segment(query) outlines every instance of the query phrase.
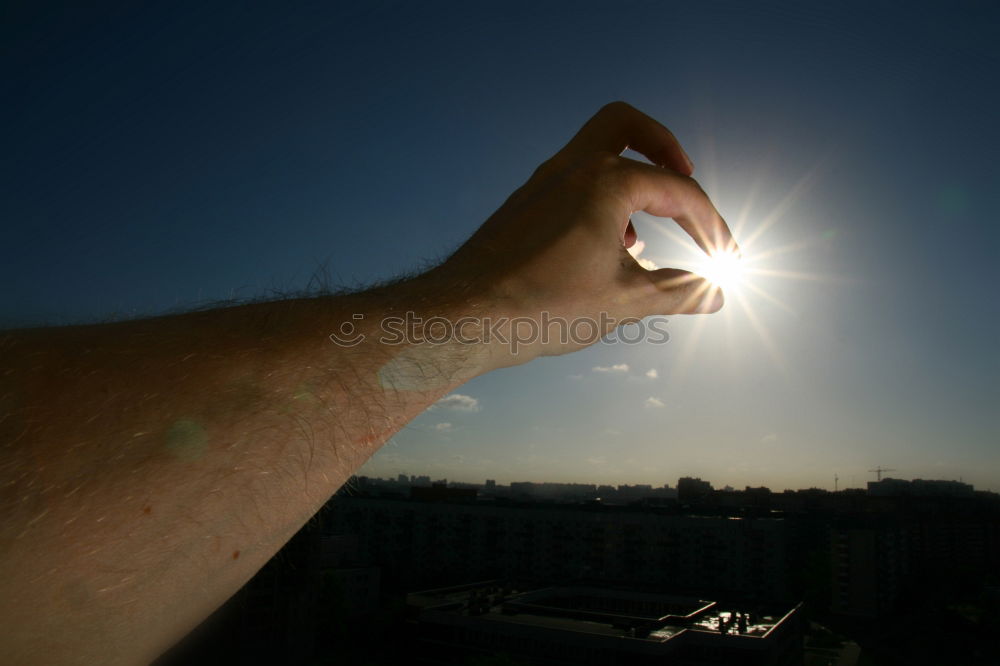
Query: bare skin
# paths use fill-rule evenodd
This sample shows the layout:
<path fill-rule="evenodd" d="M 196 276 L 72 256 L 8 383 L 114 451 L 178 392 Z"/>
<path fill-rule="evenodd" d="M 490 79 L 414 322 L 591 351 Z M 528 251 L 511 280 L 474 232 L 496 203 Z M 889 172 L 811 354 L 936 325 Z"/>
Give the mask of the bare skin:
<path fill-rule="evenodd" d="M 722 307 L 722 295 L 697 276 L 675 269 L 645 270 L 626 252 L 636 238 L 628 217 L 637 209 L 675 219 L 706 251 L 736 247 L 727 226 L 690 175 L 693 168 L 669 130 L 622 102 L 601 109 L 562 150 L 547 162 L 444 264 L 411 280 L 357 294 L 263 303 L 114 324 L 15 331 L 0 334 L 0 622 L 0 654 L 18 664 L 133 663 L 152 660 L 242 586 L 391 435 L 434 402 L 474 376 L 546 355 L 565 353 L 592 343 L 619 322 L 647 315 L 712 312 Z M 611 322 L 586 340 L 526 341 L 515 354 L 501 339 L 485 339 L 483 319 L 517 319 L 493 330 L 510 335 L 543 314 Z M 380 321 L 407 312 L 465 322 L 460 340 L 430 345 L 430 327 L 414 326 L 406 344 L 386 344 Z M 347 322 L 366 337 L 352 346 L 337 345 L 329 338 Z M 645 154 L 653 166 L 619 157 L 626 146 Z"/>

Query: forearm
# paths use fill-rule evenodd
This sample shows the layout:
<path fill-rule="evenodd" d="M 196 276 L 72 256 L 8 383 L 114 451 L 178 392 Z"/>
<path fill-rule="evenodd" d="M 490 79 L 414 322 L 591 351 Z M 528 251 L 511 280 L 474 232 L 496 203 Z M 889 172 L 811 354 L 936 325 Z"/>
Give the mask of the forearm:
<path fill-rule="evenodd" d="M 111 325 L 16 332 L 0 338 L 0 571 L 1 652 L 14 663 L 132 662 L 153 656 L 241 586 L 390 435 L 449 390 L 485 371 L 586 347 L 621 323 L 652 314 L 713 312 L 723 306 L 720 290 L 692 273 L 670 268 L 646 270 L 626 250 L 637 238 L 629 216 L 637 210 L 675 219 L 706 252 L 735 252 L 735 240 L 702 189 L 688 177 L 692 167 L 670 131 L 624 103 L 605 106 L 488 219 L 448 261 L 418 279 L 352 296 L 292 300 Z M 407 313 L 437 322 L 423 326 L 382 328 L 385 317 L 405 318 Z M 618 156 L 629 146 L 654 162 L 643 164 Z"/>
<path fill-rule="evenodd" d="M 0 583 L 0 595 L 17 614 L 3 619 L 11 636 L 20 637 L 25 659 L 34 656 L 52 664 L 61 656 L 87 661 L 112 655 L 134 660 L 135 637 L 184 631 L 242 585 L 393 432 L 444 394 L 487 367 L 481 346 L 417 344 L 421 330 L 411 330 L 408 343 L 387 345 L 380 339 L 379 320 L 413 310 L 420 316 L 459 317 L 480 306 L 462 295 L 451 296 L 423 278 L 366 294 L 268 303 L 111 325 L 11 333 L 3 343 L 3 510 L 0 557 L 4 570 L 23 572 Z M 336 344 L 328 336 L 347 320 L 366 340 L 350 347 Z M 143 646 L 150 656 L 176 636 L 164 634 Z M 92 646 L 96 654 L 80 654 L 80 645 Z M 72 654 L 52 653 L 62 643 Z"/>

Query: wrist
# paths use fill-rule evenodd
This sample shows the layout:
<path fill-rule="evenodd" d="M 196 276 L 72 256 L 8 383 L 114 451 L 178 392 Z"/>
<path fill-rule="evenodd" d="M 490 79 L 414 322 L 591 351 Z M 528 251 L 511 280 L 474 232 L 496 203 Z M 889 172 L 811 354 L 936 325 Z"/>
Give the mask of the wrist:
<path fill-rule="evenodd" d="M 483 326 L 493 308 L 490 300 L 474 294 L 469 284 L 448 280 L 435 271 L 408 280 L 333 299 L 333 310 L 327 318 L 329 344 L 337 351 L 338 363 L 354 369 L 353 376 L 363 367 L 363 374 L 376 379 L 381 388 L 410 392 L 445 392 L 495 367 Z"/>

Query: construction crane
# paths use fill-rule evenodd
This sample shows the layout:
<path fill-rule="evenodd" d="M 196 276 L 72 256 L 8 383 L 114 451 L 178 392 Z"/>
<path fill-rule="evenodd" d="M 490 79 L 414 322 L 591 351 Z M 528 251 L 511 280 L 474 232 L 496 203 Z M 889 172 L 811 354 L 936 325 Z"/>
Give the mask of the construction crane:
<path fill-rule="evenodd" d="M 883 473 L 888 472 L 893 472 L 898 470 L 887 468 L 883 468 L 880 466 L 876 467 L 876 468 L 868 470 L 871 473 L 876 473 L 877 477 L 877 481 L 881 481 L 881 477 Z"/>

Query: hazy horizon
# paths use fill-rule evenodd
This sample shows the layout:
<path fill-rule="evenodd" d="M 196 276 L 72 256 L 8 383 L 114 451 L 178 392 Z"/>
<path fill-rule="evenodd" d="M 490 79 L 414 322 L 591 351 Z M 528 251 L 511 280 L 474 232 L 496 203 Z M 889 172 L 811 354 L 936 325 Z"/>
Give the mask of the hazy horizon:
<path fill-rule="evenodd" d="M 399 474 L 404 474 L 408 477 L 415 476 L 429 476 L 432 482 L 444 479 L 450 482 L 476 484 L 482 485 L 487 479 L 492 479 L 499 485 L 506 486 L 513 482 L 548 483 L 570 483 L 617 486 L 622 485 L 650 485 L 654 488 L 670 487 L 675 489 L 678 479 L 688 477 L 699 478 L 712 484 L 714 490 L 721 490 L 728 486 L 736 490 L 743 490 L 748 487 L 754 488 L 767 487 L 774 492 L 815 489 L 834 491 L 834 482 L 832 476 L 828 486 L 814 485 L 794 487 L 790 486 L 771 486 L 765 483 L 748 481 L 744 482 L 722 481 L 683 473 L 671 480 L 601 481 L 579 478 L 507 478 L 485 477 L 479 480 L 468 478 L 453 478 L 446 475 L 433 474 L 422 471 L 376 472 L 370 466 L 360 469 L 355 476 L 366 476 L 395 482 Z M 877 480 L 873 472 L 867 475 L 872 478 L 860 479 L 859 474 L 852 477 L 839 477 L 837 490 L 867 490 L 867 483 Z M 894 471 L 888 474 L 883 474 L 882 479 L 911 480 L 938 480 L 968 483 L 978 490 L 997 492 L 996 488 L 984 488 L 960 478 L 909 477 Z"/>

